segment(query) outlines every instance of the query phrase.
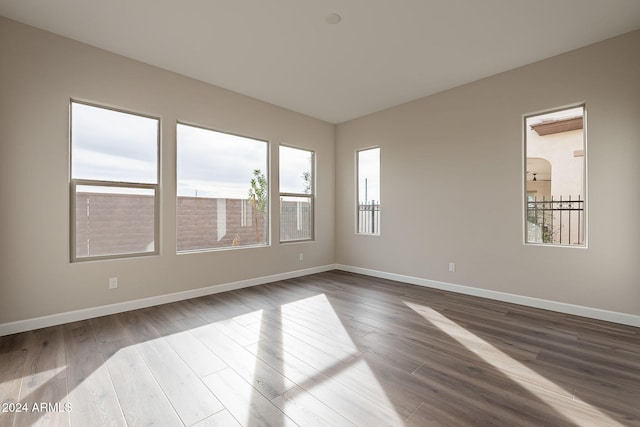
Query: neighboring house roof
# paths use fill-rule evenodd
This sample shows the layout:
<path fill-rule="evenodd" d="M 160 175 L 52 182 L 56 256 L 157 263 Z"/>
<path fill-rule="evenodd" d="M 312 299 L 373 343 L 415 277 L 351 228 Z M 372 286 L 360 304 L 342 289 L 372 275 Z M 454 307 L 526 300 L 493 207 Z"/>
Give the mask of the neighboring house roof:
<path fill-rule="evenodd" d="M 583 128 L 583 116 L 573 117 L 560 119 L 548 120 L 543 121 L 537 124 L 531 125 L 531 128 L 540 136 L 542 136 L 559 133 Z"/>

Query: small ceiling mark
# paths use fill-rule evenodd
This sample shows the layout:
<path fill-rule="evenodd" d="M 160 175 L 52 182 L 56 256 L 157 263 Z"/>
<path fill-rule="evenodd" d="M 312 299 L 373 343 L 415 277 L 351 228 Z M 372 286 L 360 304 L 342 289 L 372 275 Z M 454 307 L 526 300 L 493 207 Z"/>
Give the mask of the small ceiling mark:
<path fill-rule="evenodd" d="M 339 14 L 335 13 L 330 13 L 332 14 L 327 15 L 325 19 L 326 23 L 334 25 L 337 24 L 341 22 L 342 18 Z"/>

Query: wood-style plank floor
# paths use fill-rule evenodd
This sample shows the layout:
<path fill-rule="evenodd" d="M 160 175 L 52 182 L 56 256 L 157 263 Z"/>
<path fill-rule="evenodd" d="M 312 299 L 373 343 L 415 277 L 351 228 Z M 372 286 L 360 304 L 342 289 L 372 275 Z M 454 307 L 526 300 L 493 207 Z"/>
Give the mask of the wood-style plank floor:
<path fill-rule="evenodd" d="M 335 271 L 239 290 L 0 338 L 0 426 L 239 426 L 436 426 L 483 425 L 512 426 L 640 426 L 640 329 Z"/>

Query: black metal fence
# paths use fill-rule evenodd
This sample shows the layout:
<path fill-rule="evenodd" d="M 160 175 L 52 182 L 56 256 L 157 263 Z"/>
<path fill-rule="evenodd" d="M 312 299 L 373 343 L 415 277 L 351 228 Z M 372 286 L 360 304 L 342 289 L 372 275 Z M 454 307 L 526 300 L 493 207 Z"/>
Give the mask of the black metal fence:
<path fill-rule="evenodd" d="M 373 201 L 369 203 L 359 205 L 358 214 L 358 233 L 365 234 L 379 234 L 380 226 L 380 204 Z"/>
<path fill-rule="evenodd" d="M 528 224 L 527 233 L 527 243 L 542 243 L 572 245 L 583 245 L 585 232 L 584 209 L 584 201 L 579 197 L 573 201 L 570 195 L 565 201 L 561 196 L 555 201 L 553 196 L 548 200 L 543 197 L 541 201 L 534 197 L 527 201 L 527 220 Z"/>

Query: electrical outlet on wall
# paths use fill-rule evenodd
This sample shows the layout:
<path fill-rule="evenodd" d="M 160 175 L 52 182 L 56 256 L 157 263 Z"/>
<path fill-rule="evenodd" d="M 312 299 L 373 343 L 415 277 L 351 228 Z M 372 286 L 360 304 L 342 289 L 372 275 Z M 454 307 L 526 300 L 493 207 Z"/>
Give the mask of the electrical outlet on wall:
<path fill-rule="evenodd" d="M 449 262 L 448 268 L 449 272 L 455 272 L 456 270 L 456 266 L 455 262 Z"/>
<path fill-rule="evenodd" d="M 303 261 L 304 259 L 304 255 L 301 251 L 301 253 L 299 253 L 299 261 Z"/>
<path fill-rule="evenodd" d="M 109 288 L 110 289 L 117 289 L 119 285 L 118 282 L 118 278 L 116 277 L 111 277 L 108 282 Z"/>

